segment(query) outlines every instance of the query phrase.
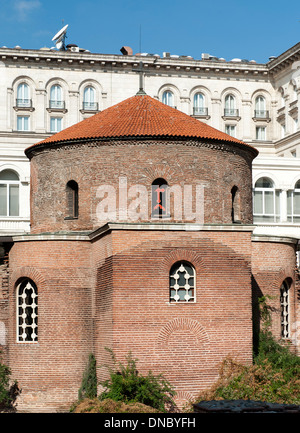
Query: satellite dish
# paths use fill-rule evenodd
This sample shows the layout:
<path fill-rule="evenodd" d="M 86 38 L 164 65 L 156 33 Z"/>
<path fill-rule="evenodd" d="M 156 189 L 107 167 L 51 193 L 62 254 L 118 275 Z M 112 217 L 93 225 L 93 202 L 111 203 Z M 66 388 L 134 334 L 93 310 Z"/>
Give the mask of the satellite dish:
<path fill-rule="evenodd" d="M 65 50 L 65 43 L 66 31 L 68 27 L 68 25 L 67 25 L 62 28 L 62 29 L 58 31 L 54 37 L 53 36 L 52 41 L 56 41 L 56 48 L 59 50 Z"/>

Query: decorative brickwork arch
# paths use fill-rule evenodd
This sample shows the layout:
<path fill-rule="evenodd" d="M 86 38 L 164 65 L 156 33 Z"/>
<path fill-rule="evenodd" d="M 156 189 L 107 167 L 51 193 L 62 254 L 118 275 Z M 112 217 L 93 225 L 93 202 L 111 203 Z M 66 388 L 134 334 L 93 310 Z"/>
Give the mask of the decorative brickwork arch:
<path fill-rule="evenodd" d="M 170 336 L 178 330 L 187 330 L 193 333 L 193 334 L 200 344 L 205 344 L 209 343 L 209 338 L 205 330 L 198 321 L 186 318 L 179 317 L 169 322 L 161 328 L 157 338 L 157 343 L 164 346 L 168 345 L 168 341 Z"/>
<path fill-rule="evenodd" d="M 27 278 L 33 281 L 36 285 L 39 291 L 39 292 L 44 290 L 46 285 L 46 281 L 39 271 L 38 273 L 38 271 L 34 268 L 28 267 L 23 267 L 16 270 L 11 274 L 10 281 L 10 287 L 14 294 L 14 292 L 18 285 L 21 280 Z"/>

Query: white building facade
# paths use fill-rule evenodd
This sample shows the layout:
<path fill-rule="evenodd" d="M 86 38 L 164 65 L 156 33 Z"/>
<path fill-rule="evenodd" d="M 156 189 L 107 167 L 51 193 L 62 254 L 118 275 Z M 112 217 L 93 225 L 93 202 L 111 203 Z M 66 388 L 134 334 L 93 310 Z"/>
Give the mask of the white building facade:
<path fill-rule="evenodd" d="M 95 54 L 74 47 L 61 51 L 47 49 L 31 50 L 0 48 L 0 234 L 2 242 L 8 242 L 14 235 L 30 231 L 30 166 L 23 150 L 43 139 L 135 94 L 139 88 L 139 69 L 142 61 L 144 89 L 147 94 L 247 143 L 257 148 L 260 152 L 253 165 L 254 209 L 255 234 L 284 236 L 300 239 L 300 124 L 298 120 L 300 109 L 300 42 L 284 53 L 264 64 L 238 59 L 228 61 L 203 54 L 199 60 L 183 56 L 140 54 L 132 55 L 129 47 L 123 47 L 120 55 Z"/>

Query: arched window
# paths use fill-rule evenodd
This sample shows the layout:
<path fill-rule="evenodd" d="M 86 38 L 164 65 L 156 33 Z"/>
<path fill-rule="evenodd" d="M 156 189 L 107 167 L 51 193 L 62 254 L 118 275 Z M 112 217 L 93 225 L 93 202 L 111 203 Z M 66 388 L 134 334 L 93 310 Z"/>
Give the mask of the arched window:
<path fill-rule="evenodd" d="M 255 182 L 253 205 L 254 203 L 254 222 L 274 222 L 279 221 L 280 217 L 280 212 L 279 191 L 275 189 L 275 186 L 272 180 L 266 177 L 262 177 Z"/>
<path fill-rule="evenodd" d="M 232 223 L 239 223 L 241 222 L 240 207 L 240 194 L 239 190 L 237 186 L 233 186 L 232 190 L 231 188 L 232 206 L 231 215 L 232 219 Z"/>
<path fill-rule="evenodd" d="M 281 337 L 284 338 L 289 338 L 290 336 L 290 329 L 289 308 L 289 291 L 290 285 L 288 280 L 286 278 L 282 284 L 280 288 L 280 301 L 281 323 Z"/>
<path fill-rule="evenodd" d="M 38 299 L 37 288 L 34 282 L 29 279 L 25 279 L 17 286 L 17 301 L 18 321 L 17 342 L 36 342 L 38 338 Z"/>
<path fill-rule="evenodd" d="M 189 263 L 184 261 L 180 261 L 175 263 L 171 268 L 170 273 L 170 302 L 195 302 L 195 286 L 196 288 L 195 280 L 196 276 L 194 267 Z"/>
<path fill-rule="evenodd" d="M 62 89 L 60 85 L 53 85 L 50 90 L 50 108 L 55 109 L 64 109 L 65 107 L 65 105 L 63 99 Z"/>
<path fill-rule="evenodd" d="M 208 111 L 206 106 L 205 105 L 205 96 L 201 93 L 197 93 L 194 95 L 193 106 L 193 114 L 196 115 L 207 115 Z"/>
<path fill-rule="evenodd" d="M 17 92 L 17 97 L 16 106 L 22 108 L 27 108 L 31 107 L 31 101 L 29 92 L 29 88 L 28 84 L 24 83 L 22 83 L 18 85 Z"/>
<path fill-rule="evenodd" d="M 238 116 L 238 111 L 236 108 L 236 102 L 235 98 L 232 94 L 228 94 L 225 98 L 225 103 L 224 116 L 230 117 L 234 116 L 232 117 Z"/>
<path fill-rule="evenodd" d="M 171 91 L 165 91 L 162 96 L 162 102 L 167 105 L 172 107 L 175 108 L 174 95 Z"/>
<path fill-rule="evenodd" d="M 20 182 L 17 173 L 12 170 L 7 169 L 0 172 L 0 216 L 5 217 L 19 216 L 19 186 Z"/>
<path fill-rule="evenodd" d="M 266 101 L 264 97 L 260 95 L 255 100 L 255 112 L 254 117 L 257 118 L 266 118 L 268 117 L 266 109 Z"/>
<path fill-rule="evenodd" d="M 295 223 L 300 223 L 300 180 L 298 180 L 295 185 L 294 190 L 289 190 L 287 193 L 287 215 L 288 221 Z"/>
<path fill-rule="evenodd" d="M 168 185 L 166 181 L 161 178 L 157 178 L 152 184 L 152 208 L 151 216 L 161 218 L 169 216 L 168 190 Z"/>
<path fill-rule="evenodd" d="M 84 89 L 83 102 L 83 109 L 86 110 L 94 111 L 98 110 L 98 103 L 95 101 L 96 97 L 96 93 L 94 88 L 90 86 L 89 86 Z"/>
<path fill-rule="evenodd" d="M 78 183 L 73 180 L 72 180 L 67 183 L 66 188 L 66 194 L 67 214 L 67 219 L 73 219 L 78 218 Z"/>

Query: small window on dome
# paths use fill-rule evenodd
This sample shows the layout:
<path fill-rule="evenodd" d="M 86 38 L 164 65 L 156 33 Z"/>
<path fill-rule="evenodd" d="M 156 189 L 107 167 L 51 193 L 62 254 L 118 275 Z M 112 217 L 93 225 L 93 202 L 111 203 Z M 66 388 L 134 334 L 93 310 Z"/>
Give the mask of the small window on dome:
<path fill-rule="evenodd" d="M 169 208 L 168 201 L 168 186 L 167 182 L 163 179 L 161 178 L 157 178 L 152 184 L 152 211 L 151 216 L 154 217 L 159 218 L 168 217 L 169 215 L 168 206 Z"/>
<path fill-rule="evenodd" d="M 66 219 L 74 219 L 78 218 L 79 209 L 78 208 L 78 183 L 73 180 L 72 180 L 67 183 L 66 188 L 66 199 L 67 211 L 67 215 Z"/>

